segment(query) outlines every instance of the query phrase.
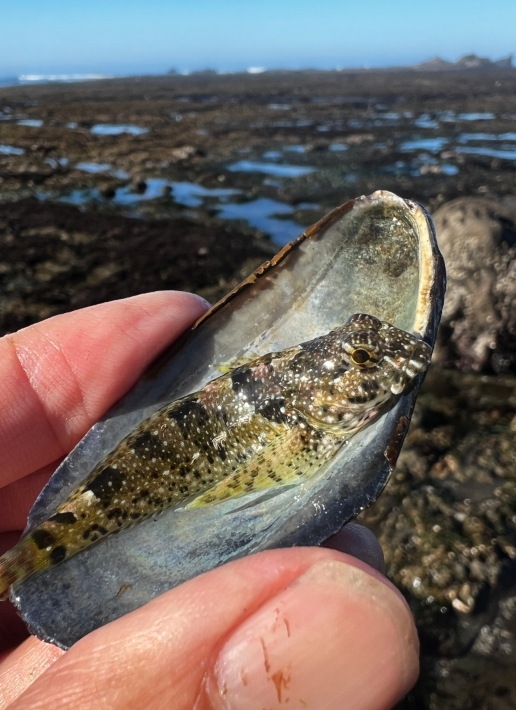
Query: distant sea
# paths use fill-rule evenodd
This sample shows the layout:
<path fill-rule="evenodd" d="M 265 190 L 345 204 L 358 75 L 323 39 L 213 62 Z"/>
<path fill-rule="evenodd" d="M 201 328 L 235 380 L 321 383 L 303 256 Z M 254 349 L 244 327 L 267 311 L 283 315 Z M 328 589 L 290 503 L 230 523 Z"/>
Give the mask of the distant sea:
<path fill-rule="evenodd" d="M 0 77 L 0 87 L 9 86 L 15 86 L 19 84 L 19 81 L 17 77 Z"/>
<path fill-rule="evenodd" d="M 0 77 L 0 87 L 51 83 L 60 82 L 64 83 L 88 81 L 110 78 L 110 76 L 102 74 L 28 74 L 12 77 Z"/>

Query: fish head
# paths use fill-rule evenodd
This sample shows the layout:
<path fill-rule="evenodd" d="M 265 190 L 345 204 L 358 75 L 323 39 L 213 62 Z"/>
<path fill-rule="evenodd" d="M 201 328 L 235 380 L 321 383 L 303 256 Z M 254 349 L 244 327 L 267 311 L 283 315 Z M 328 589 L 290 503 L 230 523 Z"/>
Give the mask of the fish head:
<path fill-rule="evenodd" d="M 360 403 L 368 403 L 372 405 L 393 395 L 398 395 L 405 391 L 414 379 L 427 369 L 431 358 L 431 347 L 422 339 L 368 314 L 354 314 L 347 322 L 343 330 L 341 345 L 350 383 L 358 386 Z"/>

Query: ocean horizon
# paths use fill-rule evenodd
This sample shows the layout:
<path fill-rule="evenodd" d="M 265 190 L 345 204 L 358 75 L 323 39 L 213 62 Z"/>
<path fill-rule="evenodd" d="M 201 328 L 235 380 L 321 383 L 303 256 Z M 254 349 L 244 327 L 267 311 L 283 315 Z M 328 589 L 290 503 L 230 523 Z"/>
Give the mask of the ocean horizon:
<path fill-rule="evenodd" d="M 443 70 L 458 69 L 462 70 L 502 68 L 506 69 L 515 68 L 512 63 L 513 54 L 494 60 L 471 54 L 462 57 L 455 61 L 450 61 L 437 57 L 418 63 L 402 65 L 393 65 L 388 63 L 372 66 L 323 66 L 256 66 L 225 68 L 203 67 L 192 69 L 179 69 L 175 68 L 161 69 L 132 70 L 108 72 L 69 72 L 27 73 L 0 76 L 0 87 L 56 83 L 72 83 L 138 76 L 155 76 L 203 74 L 225 75 L 246 73 L 253 75 L 270 72 L 318 71 L 322 72 L 333 71 L 343 72 L 350 71 L 391 71 L 408 69 Z"/>

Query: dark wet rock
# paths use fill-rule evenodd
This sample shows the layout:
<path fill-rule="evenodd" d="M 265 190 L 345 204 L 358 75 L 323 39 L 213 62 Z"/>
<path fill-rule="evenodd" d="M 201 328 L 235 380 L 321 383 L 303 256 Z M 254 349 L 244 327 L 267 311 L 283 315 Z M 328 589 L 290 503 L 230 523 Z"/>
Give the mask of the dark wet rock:
<path fill-rule="evenodd" d="M 482 666 L 479 659 L 488 658 L 497 672 L 500 687 L 515 688 L 508 658 L 516 658 L 516 624 L 514 597 L 516 593 L 516 378 L 509 376 L 488 376 L 441 369 L 434 366 L 429 373 L 419 397 L 409 433 L 395 471 L 384 492 L 374 506 L 362 514 L 361 519 L 377 533 L 385 553 L 388 575 L 405 595 L 415 616 L 421 641 L 423 671 L 422 680 L 412 695 L 400 708 L 444 708 L 511 707 L 497 704 L 476 705 L 471 683 L 475 682 L 479 696 L 493 699 L 495 688 L 487 677 L 477 676 Z M 456 703 L 449 702 L 448 694 L 453 687 Z"/>
<path fill-rule="evenodd" d="M 147 183 L 142 179 L 136 179 L 132 182 L 131 187 L 132 191 L 133 191 L 137 194 L 144 194 L 147 188 Z"/>
<path fill-rule="evenodd" d="M 267 241 L 243 235 L 231 226 L 202 226 L 186 219 L 148 220 L 133 219 L 91 211 L 85 212 L 68 205 L 41 203 L 32 199 L 0 203 L 0 279 L 2 283 L 0 298 L 0 333 L 11 332 L 46 317 L 92 304 L 154 290 L 171 289 L 194 291 L 213 301 L 221 297 L 254 268 L 275 253 L 275 248 Z"/>
<path fill-rule="evenodd" d="M 516 367 L 516 211 L 500 201 L 476 197 L 463 197 L 445 204 L 435 212 L 434 217 L 440 247 L 447 265 L 448 287 L 435 357 L 437 363 L 456 366 L 464 370 L 506 372 Z"/>
<path fill-rule="evenodd" d="M 462 655 L 452 657 L 423 656 L 421 680 L 405 700 L 396 706 L 396 710 L 419 710 L 423 708 L 431 710 L 513 710 L 516 706 L 516 675 L 514 671 L 516 663 L 516 589 L 514 585 L 493 607 L 486 623 L 482 626 L 469 650 Z"/>
<path fill-rule="evenodd" d="M 110 185 L 104 185 L 100 187 L 100 194 L 106 199 L 110 200 L 114 198 L 116 194 L 116 186 Z"/>

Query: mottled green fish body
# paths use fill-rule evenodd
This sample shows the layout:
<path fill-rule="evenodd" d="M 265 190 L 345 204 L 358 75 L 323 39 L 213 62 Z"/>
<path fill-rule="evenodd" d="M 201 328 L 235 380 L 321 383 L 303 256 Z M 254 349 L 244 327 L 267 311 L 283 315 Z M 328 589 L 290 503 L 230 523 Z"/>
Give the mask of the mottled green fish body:
<path fill-rule="evenodd" d="M 429 364 L 431 349 L 426 343 L 404 331 L 365 314 L 355 314 L 344 326 L 314 340 L 254 359 L 209 382 L 202 390 L 164 406 L 132 431 L 92 472 L 49 519 L 34 529 L 0 559 L 0 598 L 6 598 L 10 589 L 33 574 L 52 567 L 109 535 L 172 507 L 190 509 L 209 506 L 251 493 L 271 492 L 302 483 L 315 475 L 347 441 L 390 404 Z"/>

